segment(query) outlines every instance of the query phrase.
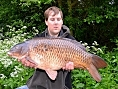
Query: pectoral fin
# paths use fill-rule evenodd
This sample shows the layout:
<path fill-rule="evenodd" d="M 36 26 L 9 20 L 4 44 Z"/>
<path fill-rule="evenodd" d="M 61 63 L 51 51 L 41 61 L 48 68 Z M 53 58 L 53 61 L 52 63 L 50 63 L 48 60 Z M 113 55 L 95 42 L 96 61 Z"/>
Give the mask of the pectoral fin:
<path fill-rule="evenodd" d="M 46 70 L 45 70 L 50 79 L 55 80 L 57 76 L 57 71 L 53 71 L 53 70 L 48 69 Z"/>
<path fill-rule="evenodd" d="M 26 56 L 25 59 L 37 65 L 39 65 L 37 63 L 28 56 Z"/>

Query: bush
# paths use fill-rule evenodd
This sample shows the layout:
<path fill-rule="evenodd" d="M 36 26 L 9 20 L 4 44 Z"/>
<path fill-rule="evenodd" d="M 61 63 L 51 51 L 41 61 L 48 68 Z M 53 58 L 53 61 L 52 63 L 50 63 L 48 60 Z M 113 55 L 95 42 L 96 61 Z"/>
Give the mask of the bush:
<path fill-rule="evenodd" d="M 24 66 L 15 59 L 14 58 L 10 58 L 7 54 L 7 51 L 14 45 L 27 39 L 24 37 L 31 38 L 32 36 L 32 34 L 29 35 L 28 33 L 23 33 L 23 29 L 25 29 L 24 27 L 16 31 L 15 32 L 15 28 L 8 25 L 9 26 L 7 26 L 10 31 L 9 34 L 7 31 L 6 36 L 7 38 L 3 40 L 0 40 L 0 54 L 1 52 L 0 57 L 0 70 L 1 68 L 0 73 L 0 89 L 13 89 L 19 86 L 24 85 L 33 72 L 32 73 L 33 69 L 24 67 Z"/>
<path fill-rule="evenodd" d="M 92 46 L 90 46 L 86 43 L 84 43 L 84 46 L 86 46 L 87 50 L 92 53 L 95 54 L 99 55 L 100 56 L 107 62 L 108 66 L 105 68 L 99 69 L 99 73 L 101 74 L 102 79 L 101 83 L 100 81 L 99 83 L 94 80 L 88 72 L 89 71 L 84 70 L 76 69 L 72 71 L 73 75 L 72 76 L 73 85 L 73 89 L 118 89 L 118 73 L 117 75 L 118 71 L 118 59 L 117 61 L 118 57 L 118 48 L 115 48 L 113 51 L 109 52 L 105 50 L 106 48 L 107 47 L 98 48 L 99 45 L 98 45 L 96 41 L 95 40 Z"/>

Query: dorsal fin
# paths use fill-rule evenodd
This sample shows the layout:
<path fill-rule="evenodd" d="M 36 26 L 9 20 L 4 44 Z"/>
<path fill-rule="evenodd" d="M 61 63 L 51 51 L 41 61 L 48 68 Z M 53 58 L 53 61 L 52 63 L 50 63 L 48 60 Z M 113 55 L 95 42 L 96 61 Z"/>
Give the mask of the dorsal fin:
<path fill-rule="evenodd" d="M 67 38 L 65 38 L 60 36 L 58 37 L 39 37 L 41 38 L 37 37 L 32 39 L 34 40 L 47 39 L 52 40 L 50 39 L 54 40 L 52 39 L 58 39 L 62 40 L 69 41 L 73 43 L 82 49 L 82 50 L 86 51 L 86 48 L 79 42 L 78 41 Z"/>
<path fill-rule="evenodd" d="M 67 38 L 63 38 L 61 39 L 66 40 L 71 42 L 75 44 L 82 49 L 82 50 L 87 51 L 85 47 L 79 42 L 78 41 Z M 61 37 L 60 36 L 60 38 L 61 38 Z"/>

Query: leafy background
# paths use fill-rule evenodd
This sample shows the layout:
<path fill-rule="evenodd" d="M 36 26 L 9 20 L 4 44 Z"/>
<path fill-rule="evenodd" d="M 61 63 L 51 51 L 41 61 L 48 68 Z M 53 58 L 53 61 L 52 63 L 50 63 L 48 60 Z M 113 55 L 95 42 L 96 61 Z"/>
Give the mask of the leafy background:
<path fill-rule="evenodd" d="M 64 24 L 65 24 L 70 28 L 71 32 L 72 35 L 86 47 L 89 52 L 96 54 L 102 57 L 108 64 L 107 68 L 101 69 L 99 70 L 99 74 L 100 73 L 102 77 L 102 81 L 99 83 L 93 80 L 93 79 L 87 71 L 79 69 L 76 69 L 72 71 L 72 81 L 73 89 L 118 89 L 118 35 L 118 9 L 117 4 L 118 6 L 118 1 L 116 0 L 73 0 L 20 0 L 0 0 L 0 89 L 15 89 L 16 87 L 24 85 L 28 79 L 33 73 L 34 69 L 25 67 L 15 59 L 11 58 L 7 55 L 7 51 L 14 45 L 18 43 L 26 40 L 31 38 L 35 35 L 45 30 L 46 25 L 45 27 L 43 12 L 50 6 L 54 6 L 53 5 L 57 6 L 61 8 L 64 14 Z"/>

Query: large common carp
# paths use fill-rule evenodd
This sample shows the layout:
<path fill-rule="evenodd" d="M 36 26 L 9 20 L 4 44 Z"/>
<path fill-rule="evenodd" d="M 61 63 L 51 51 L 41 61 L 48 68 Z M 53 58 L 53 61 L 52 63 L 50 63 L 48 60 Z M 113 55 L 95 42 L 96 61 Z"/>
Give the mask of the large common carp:
<path fill-rule="evenodd" d="M 80 68 L 88 70 L 89 72 L 96 81 L 99 82 L 101 81 L 101 77 L 97 69 L 102 68 L 107 66 L 107 64 L 103 59 L 96 55 L 90 53 L 86 51 L 85 47 L 83 46 L 78 42 L 77 41 L 66 38 L 47 38 L 39 37 L 41 38 L 36 38 L 29 40 L 26 41 L 22 43 L 18 44 L 17 44 L 10 49 L 8 53 L 8 55 L 14 58 L 21 59 L 24 57 L 28 60 L 33 62 L 37 64 L 37 68 L 45 70 L 49 77 L 54 81 L 57 75 L 57 70 L 62 69 L 60 68 L 65 67 L 66 63 L 68 63 L 70 61 L 74 63 L 74 68 Z"/>

